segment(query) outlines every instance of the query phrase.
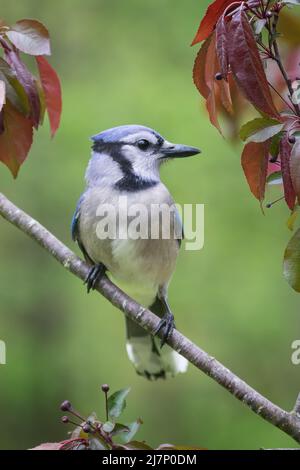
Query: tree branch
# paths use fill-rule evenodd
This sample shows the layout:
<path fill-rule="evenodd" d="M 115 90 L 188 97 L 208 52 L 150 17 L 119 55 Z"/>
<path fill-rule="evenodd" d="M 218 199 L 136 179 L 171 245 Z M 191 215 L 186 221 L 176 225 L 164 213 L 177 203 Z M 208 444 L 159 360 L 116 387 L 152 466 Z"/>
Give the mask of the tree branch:
<path fill-rule="evenodd" d="M 184 357 L 192 364 L 219 384 L 258 415 L 290 436 L 300 443 L 300 417 L 299 412 L 300 404 L 298 399 L 297 404 L 292 412 L 285 411 L 264 397 L 215 359 L 194 344 L 175 329 L 167 342 L 172 348 Z M 16 206 L 0 193 L 0 213 L 2 217 L 28 235 L 50 254 L 66 269 L 82 280 L 86 278 L 89 271 L 89 266 L 77 256 L 44 227 Z M 104 276 L 99 282 L 96 288 L 111 303 L 148 332 L 152 334 L 160 322 L 157 316 L 131 299 Z"/>

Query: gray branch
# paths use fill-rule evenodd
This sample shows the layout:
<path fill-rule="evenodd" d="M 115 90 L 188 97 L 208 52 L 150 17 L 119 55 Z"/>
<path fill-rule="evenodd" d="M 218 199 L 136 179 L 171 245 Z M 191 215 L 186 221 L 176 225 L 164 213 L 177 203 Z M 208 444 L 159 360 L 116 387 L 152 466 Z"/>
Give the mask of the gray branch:
<path fill-rule="evenodd" d="M 300 396 L 292 412 L 285 411 L 260 394 L 219 362 L 197 346 L 175 329 L 168 341 L 169 346 L 183 356 L 192 364 L 219 384 L 258 415 L 290 436 L 300 443 Z M 57 260 L 63 267 L 82 280 L 85 280 L 89 271 L 89 266 L 39 223 L 8 200 L 4 195 L 0 193 L 0 213 L 2 217 L 28 235 Z M 150 333 L 154 332 L 159 322 L 158 317 L 129 297 L 105 277 L 98 282 L 96 290 L 127 316 Z"/>

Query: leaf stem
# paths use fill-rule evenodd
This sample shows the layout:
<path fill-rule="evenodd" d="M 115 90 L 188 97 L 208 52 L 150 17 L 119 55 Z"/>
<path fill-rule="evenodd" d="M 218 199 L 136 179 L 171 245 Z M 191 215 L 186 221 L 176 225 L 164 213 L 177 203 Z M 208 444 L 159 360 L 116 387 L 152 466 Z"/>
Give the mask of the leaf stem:
<path fill-rule="evenodd" d="M 288 101 L 286 100 L 285 99 L 271 83 L 269 80 L 268 83 L 269 85 L 272 89 L 286 105 L 290 110 L 294 112 L 294 109 Z"/>

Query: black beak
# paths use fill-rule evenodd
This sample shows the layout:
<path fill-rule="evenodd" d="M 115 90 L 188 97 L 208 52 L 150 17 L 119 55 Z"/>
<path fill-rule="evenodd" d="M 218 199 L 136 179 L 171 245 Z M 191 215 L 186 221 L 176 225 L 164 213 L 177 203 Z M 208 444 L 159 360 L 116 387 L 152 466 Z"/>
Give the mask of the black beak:
<path fill-rule="evenodd" d="M 167 147 L 163 148 L 161 148 L 161 152 L 163 155 L 162 159 L 163 158 L 169 158 L 186 157 L 193 156 L 198 154 L 201 153 L 201 150 L 197 148 L 179 144 L 172 144 Z"/>

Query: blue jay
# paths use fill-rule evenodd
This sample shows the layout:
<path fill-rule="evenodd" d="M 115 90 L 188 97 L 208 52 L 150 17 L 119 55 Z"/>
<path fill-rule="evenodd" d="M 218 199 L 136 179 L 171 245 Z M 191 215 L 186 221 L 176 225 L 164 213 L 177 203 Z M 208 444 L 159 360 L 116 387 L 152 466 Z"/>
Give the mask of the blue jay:
<path fill-rule="evenodd" d="M 139 374 L 151 380 L 173 376 L 179 372 L 185 372 L 187 368 L 187 361 L 167 345 L 162 347 L 174 328 L 174 318 L 168 302 L 167 294 L 169 281 L 174 271 L 183 231 L 179 214 L 175 211 L 167 222 L 175 235 L 167 238 L 161 236 L 161 230 L 157 239 L 146 238 L 132 239 L 128 237 L 99 237 L 99 207 L 109 204 L 117 209 L 121 195 L 127 197 L 128 211 L 135 204 L 142 204 L 150 214 L 151 205 L 156 204 L 159 208 L 165 205 L 174 207 L 174 202 L 166 186 L 161 182 L 159 171 L 163 163 L 176 157 L 186 157 L 200 153 L 199 149 L 183 145 L 170 143 L 152 129 L 138 125 L 127 125 L 106 130 L 92 137 L 92 153 L 86 173 L 86 188 L 79 201 L 72 222 L 72 237 L 78 244 L 91 268 L 86 281 L 88 292 L 93 289 L 98 279 L 105 274 L 127 294 L 159 316 L 161 320 L 154 337 L 126 317 L 127 340 L 126 349 L 130 360 Z M 128 213 L 124 217 L 117 218 L 117 224 L 121 225 L 128 221 Z M 161 329 L 163 333 L 161 346 L 156 335 Z M 118 228 L 124 231 L 128 230 L 128 224 Z M 150 217 L 152 223 L 157 224 L 158 220 L 153 221 Z M 160 218 L 160 211 L 156 217 Z"/>

